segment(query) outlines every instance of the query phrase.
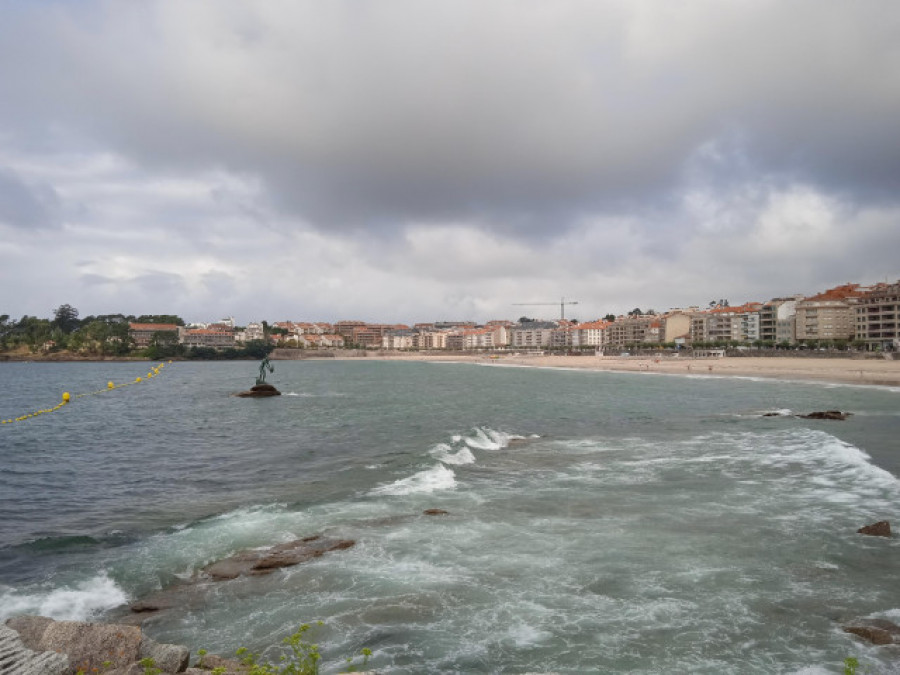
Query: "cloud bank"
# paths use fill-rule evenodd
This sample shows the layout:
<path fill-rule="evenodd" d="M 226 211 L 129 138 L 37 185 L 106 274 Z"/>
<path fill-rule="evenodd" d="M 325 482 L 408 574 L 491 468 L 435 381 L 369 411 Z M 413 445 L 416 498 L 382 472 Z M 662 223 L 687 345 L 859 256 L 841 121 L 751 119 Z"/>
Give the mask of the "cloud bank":
<path fill-rule="evenodd" d="M 728 297 L 739 301 L 898 277 L 900 203 L 900 10 L 893 3 L 665 2 L 363 1 L 325 2 L 5 3 L 0 28 L 0 77 L 6 91 L 0 114 L 0 313 L 45 315 L 66 301 L 86 313 L 180 313 L 187 318 L 420 320 L 511 317 L 519 310 L 511 303 L 578 298 L 583 319 L 646 305 L 661 309 Z"/>

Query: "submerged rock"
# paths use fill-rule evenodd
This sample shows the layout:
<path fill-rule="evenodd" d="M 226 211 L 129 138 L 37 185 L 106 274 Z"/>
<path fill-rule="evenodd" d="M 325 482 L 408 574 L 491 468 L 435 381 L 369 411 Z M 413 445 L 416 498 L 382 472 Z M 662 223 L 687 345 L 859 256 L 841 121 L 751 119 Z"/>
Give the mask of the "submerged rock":
<path fill-rule="evenodd" d="M 445 515 L 449 515 L 449 512 L 443 509 L 435 508 L 430 508 L 423 511 L 424 515 L 432 516 Z"/>
<path fill-rule="evenodd" d="M 857 530 L 857 533 L 872 536 L 891 537 L 891 530 L 889 521 L 881 521 L 865 526 Z"/>
<path fill-rule="evenodd" d="M 798 417 L 805 419 L 833 420 L 837 420 L 841 421 L 845 420 L 853 414 L 851 413 L 835 410 L 828 410 L 826 411 L 818 411 L 803 415 L 798 415 Z"/>

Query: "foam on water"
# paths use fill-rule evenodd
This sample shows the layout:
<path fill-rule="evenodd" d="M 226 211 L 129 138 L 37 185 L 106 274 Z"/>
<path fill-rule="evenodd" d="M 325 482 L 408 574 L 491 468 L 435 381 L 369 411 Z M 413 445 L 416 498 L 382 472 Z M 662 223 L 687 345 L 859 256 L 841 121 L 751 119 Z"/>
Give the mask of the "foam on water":
<path fill-rule="evenodd" d="M 456 465 L 460 465 L 471 464 L 475 462 L 475 457 L 468 447 L 463 447 L 454 453 L 452 446 L 442 443 L 437 445 L 428 452 L 431 456 L 445 464 Z"/>
<path fill-rule="evenodd" d="M 368 493 L 372 496 L 379 496 L 388 495 L 397 496 L 421 493 L 431 493 L 437 491 L 452 489 L 456 487 L 456 479 L 454 471 L 441 464 L 437 464 L 433 468 L 421 471 L 413 475 L 373 489 Z"/>
<path fill-rule="evenodd" d="M 465 436 L 462 440 L 471 448 L 481 450 L 499 450 L 508 447 L 511 440 L 522 440 L 524 437 L 503 432 L 484 427 L 476 427 L 470 436 Z"/>
<path fill-rule="evenodd" d="M 105 572 L 70 587 L 64 587 L 43 591 L 24 593 L 13 590 L 0 593 L 0 621 L 16 615 L 31 614 L 45 616 L 59 620 L 87 620 L 104 611 L 120 606 L 128 600 L 126 593 Z"/>

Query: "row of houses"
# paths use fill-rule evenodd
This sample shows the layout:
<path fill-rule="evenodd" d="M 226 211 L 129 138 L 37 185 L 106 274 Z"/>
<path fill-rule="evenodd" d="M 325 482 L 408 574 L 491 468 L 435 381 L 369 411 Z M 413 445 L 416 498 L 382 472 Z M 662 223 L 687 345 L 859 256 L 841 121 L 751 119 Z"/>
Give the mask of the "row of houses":
<path fill-rule="evenodd" d="M 565 321 L 491 321 L 481 326 L 471 321 L 421 323 L 410 326 L 399 324 L 373 324 L 360 321 L 318 322 L 278 322 L 267 328 L 258 322 L 237 330 L 233 320 L 185 326 L 170 324 L 130 324 L 130 335 L 139 349 L 148 346 L 154 340 L 174 340 L 187 347 L 225 348 L 255 340 L 268 340 L 274 344 L 310 349 L 328 349 L 350 347 L 396 350 L 463 350 L 575 348 L 619 349 L 639 345 L 671 344 L 689 346 L 717 343 L 766 344 L 805 344 L 854 341 L 871 349 L 900 349 L 900 281 L 865 287 L 850 282 L 807 298 L 799 295 L 734 306 L 722 303 L 705 308 L 673 309 L 665 313 L 632 314 L 584 323 Z"/>
<path fill-rule="evenodd" d="M 433 325 L 419 324 L 412 329 L 404 328 L 386 332 L 380 346 L 385 349 L 478 349 L 509 348 L 522 350 L 556 348 L 582 348 L 587 347 L 619 349 L 633 346 L 670 344 L 688 346 L 715 343 L 808 345 L 813 344 L 855 342 L 870 349 L 900 349 L 900 281 L 892 284 L 878 284 L 868 287 L 848 283 L 809 297 L 800 295 L 732 306 L 721 304 L 703 309 L 697 307 L 674 309 L 662 314 L 633 314 L 585 323 L 574 323 L 563 320 L 552 322 L 490 322 L 484 326 L 456 325 L 439 328 Z"/>

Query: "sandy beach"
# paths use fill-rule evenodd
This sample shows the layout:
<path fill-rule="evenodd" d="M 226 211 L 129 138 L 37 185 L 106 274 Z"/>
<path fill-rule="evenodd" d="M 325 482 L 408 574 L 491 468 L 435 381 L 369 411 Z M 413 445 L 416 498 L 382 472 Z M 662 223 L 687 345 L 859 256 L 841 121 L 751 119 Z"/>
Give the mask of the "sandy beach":
<path fill-rule="evenodd" d="M 475 362 L 500 366 L 511 366 L 582 369 L 654 373 L 693 376 L 759 377 L 799 381 L 821 381 L 882 386 L 900 386 L 900 361 L 881 358 L 856 359 L 850 358 L 783 357 L 748 357 L 694 358 L 679 356 L 641 357 L 637 356 L 623 357 L 619 356 L 511 355 L 493 356 L 484 354 L 470 355 L 427 355 L 404 353 L 391 354 L 383 353 L 375 358 L 395 360 Z"/>

